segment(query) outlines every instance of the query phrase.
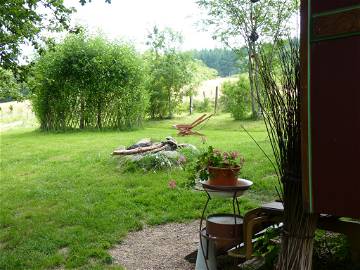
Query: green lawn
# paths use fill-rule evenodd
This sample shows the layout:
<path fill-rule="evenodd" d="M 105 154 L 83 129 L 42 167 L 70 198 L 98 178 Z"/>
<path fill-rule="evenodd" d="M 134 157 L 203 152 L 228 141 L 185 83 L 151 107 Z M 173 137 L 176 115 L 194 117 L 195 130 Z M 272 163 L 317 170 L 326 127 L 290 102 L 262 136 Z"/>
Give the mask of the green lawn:
<path fill-rule="evenodd" d="M 200 130 L 207 135 L 207 143 L 203 145 L 199 137 L 176 137 L 176 131 L 170 127 L 175 123 L 187 123 L 196 118 L 198 115 L 181 119 L 146 122 L 144 129 L 130 132 L 117 132 L 113 131 L 97 132 L 45 133 L 32 129 L 25 129 L 8 131 L 1 134 L 0 226 L 0 269 L 59 269 L 66 268 L 89 269 L 116 269 L 111 264 L 111 258 L 107 251 L 110 247 L 124 238 L 129 231 L 141 229 L 144 224 L 158 224 L 199 218 L 206 198 L 203 193 L 179 187 L 174 190 L 168 188 L 168 179 L 175 179 L 179 186 L 186 180 L 187 172 L 176 170 L 168 172 L 140 174 L 121 174 L 115 159 L 109 155 L 118 145 L 128 145 L 144 137 L 148 137 L 161 139 L 169 135 L 174 136 L 180 142 L 189 142 L 201 148 L 211 145 L 224 150 L 239 150 L 247 160 L 240 176 L 254 181 L 254 187 L 241 200 L 241 210 L 247 210 L 275 197 L 275 177 L 271 166 L 257 146 L 239 126 L 244 125 L 252 134 L 267 153 L 271 152 L 263 123 L 250 121 L 240 122 L 232 121 L 228 115 L 221 115 L 213 118 Z M 213 211 L 231 211 L 230 204 L 220 200 L 212 202 L 211 207 Z"/>

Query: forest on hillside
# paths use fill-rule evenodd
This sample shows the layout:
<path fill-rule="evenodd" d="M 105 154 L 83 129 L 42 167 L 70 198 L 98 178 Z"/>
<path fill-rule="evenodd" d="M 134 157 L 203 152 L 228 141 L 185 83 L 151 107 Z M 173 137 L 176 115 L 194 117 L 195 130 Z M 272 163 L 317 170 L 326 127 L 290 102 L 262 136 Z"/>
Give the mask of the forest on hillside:
<path fill-rule="evenodd" d="M 247 57 L 247 52 L 245 46 L 236 52 L 232 50 L 224 48 L 205 49 L 195 50 L 191 51 L 194 58 L 202 61 L 209 67 L 217 70 L 219 75 L 219 76 L 223 77 L 232 76 L 232 75 L 242 73 L 247 71 L 247 66 L 248 62 Z"/>

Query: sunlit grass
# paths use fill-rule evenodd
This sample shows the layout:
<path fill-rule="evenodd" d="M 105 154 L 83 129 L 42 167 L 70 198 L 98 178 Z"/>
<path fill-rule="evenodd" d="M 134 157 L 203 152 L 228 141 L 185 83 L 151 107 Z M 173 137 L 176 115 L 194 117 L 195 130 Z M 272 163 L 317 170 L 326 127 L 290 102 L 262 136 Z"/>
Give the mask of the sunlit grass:
<path fill-rule="evenodd" d="M 19 129 L 1 133 L 0 230 L 0 269 L 49 269 L 58 267 L 88 269 L 113 269 L 107 250 L 115 243 L 121 241 L 130 230 L 140 230 L 145 223 L 151 225 L 199 218 L 206 198 L 205 194 L 181 187 L 187 178 L 187 172 L 180 170 L 144 174 L 140 173 L 126 174 L 120 173 L 117 161 L 110 154 L 112 150 L 120 145 L 128 145 L 142 138 L 148 137 L 162 139 L 169 135 L 173 136 L 180 142 L 192 143 L 200 148 L 205 148 L 210 144 L 219 149 L 240 151 L 247 160 L 240 176 L 254 181 L 254 186 L 241 200 L 241 210 L 247 210 L 275 197 L 275 178 L 271 165 L 252 140 L 239 126 L 244 125 L 251 133 L 266 152 L 271 153 L 265 129 L 261 121 L 234 122 L 228 115 L 221 115 L 211 118 L 199 131 L 207 135 L 207 141 L 204 145 L 199 136 L 177 137 L 176 132 L 171 126 L 176 123 L 189 123 L 199 115 L 188 117 L 171 120 L 146 122 L 144 129 L 130 132 L 117 132 L 113 131 L 97 132 L 46 133 L 31 129 Z M 231 211 L 231 203 L 217 200 L 210 204 L 211 211 Z M 179 187 L 174 190 L 168 188 L 169 179 L 175 179 Z"/>

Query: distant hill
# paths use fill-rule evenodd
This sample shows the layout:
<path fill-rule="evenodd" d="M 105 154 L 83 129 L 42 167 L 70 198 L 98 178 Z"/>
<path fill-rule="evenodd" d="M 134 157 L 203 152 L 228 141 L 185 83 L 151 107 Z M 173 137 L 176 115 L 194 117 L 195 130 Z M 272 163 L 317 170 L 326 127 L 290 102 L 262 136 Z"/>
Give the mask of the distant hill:
<path fill-rule="evenodd" d="M 241 49 L 239 54 L 237 54 L 233 51 L 228 49 L 220 48 L 216 48 L 214 49 L 207 49 L 195 50 L 191 51 L 192 55 L 196 59 L 202 60 L 208 67 L 216 69 L 218 72 L 219 76 L 224 77 L 230 76 L 236 74 L 246 72 L 248 60 L 247 62 L 247 54 L 245 48 Z"/>

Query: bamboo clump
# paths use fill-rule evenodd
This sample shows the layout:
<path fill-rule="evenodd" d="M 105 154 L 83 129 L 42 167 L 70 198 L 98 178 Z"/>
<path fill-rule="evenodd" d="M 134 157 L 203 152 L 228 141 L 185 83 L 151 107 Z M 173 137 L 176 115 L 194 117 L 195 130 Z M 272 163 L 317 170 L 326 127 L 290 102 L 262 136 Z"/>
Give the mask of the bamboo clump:
<path fill-rule="evenodd" d="M 281 246 L 278 260 L 275 269 L 280 270 L 311 270 L 312 263 L 313 241 L 316 226 L 317 216 L 306 213 L 303 204 L 301 161 L 301 134 L 300 101 L 300 66 L 299 45 L 297 40 L 289 40 L 289 42 L 282 42 L 278 47 L 277 55 L 280 65 L 279 69 L 274 68 L 273 62 L 265 53 L 261 53 L 257 59 L 257 63 L 259 67 L 259 74 L 262 80 L 262 90 L 257 93 L 258 102 L 265 121 L 275 159 L 275 166 L 279 181 L 278 193 L 284 205 L 284 224 L 281 239 Z"/>

